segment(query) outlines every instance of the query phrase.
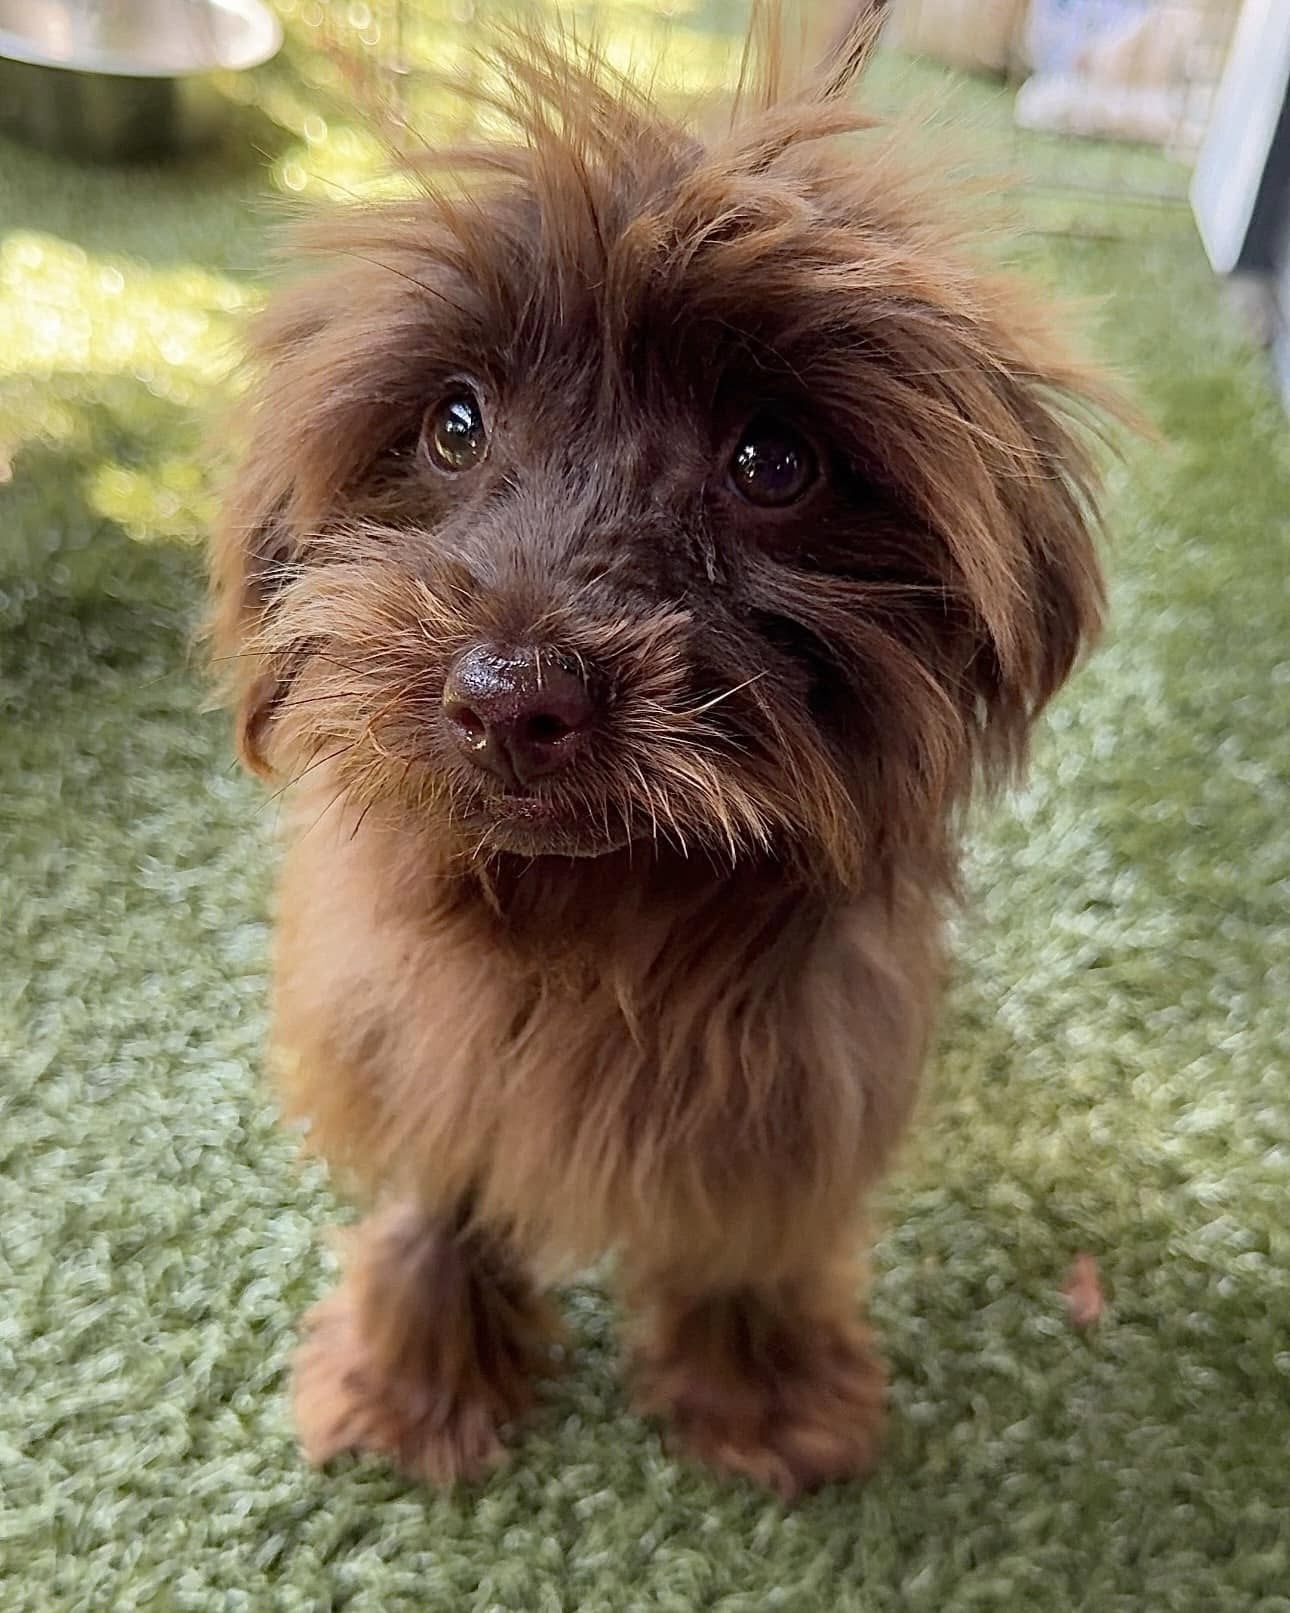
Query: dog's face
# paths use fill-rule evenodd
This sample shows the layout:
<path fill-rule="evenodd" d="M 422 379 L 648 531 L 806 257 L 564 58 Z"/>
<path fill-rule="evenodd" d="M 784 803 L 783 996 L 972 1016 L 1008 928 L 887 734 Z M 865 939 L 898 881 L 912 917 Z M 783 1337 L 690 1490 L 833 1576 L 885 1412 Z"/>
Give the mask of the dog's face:
<path fill-rule="evenodd" d="M 317 232 L 335 266 L 285 294 L 264 318 L 255 435 L 217 552 L 222 644 L 242 670 L 243 749 L 260 768 L 288 777 L 322 764 L 352 797 L 416 819 L 464 856 L 596 855 L 629 843 L 660 843 L 727 861 L 773 855 L 808 876 L 852 888 L 884 858 L 934 847 L 973 776 L 1016 760 L 1029 725 L 1096 623 L 1101 588 L 1087 528 L 1087 462 L 1064 421 L 1065 399 L 1080 386 L 1012 285 L 976 273 L 900 177 L 891 145 L 870 134 L 843 151 L 823 138 L 861 120 L 827 103 L 772 109 L 710 149 L 633 99 L 537 52 L 510 62 L 524 141 L 469 158 L 459 189 L 428 184 L 415 200 L 354 209 Z"/>

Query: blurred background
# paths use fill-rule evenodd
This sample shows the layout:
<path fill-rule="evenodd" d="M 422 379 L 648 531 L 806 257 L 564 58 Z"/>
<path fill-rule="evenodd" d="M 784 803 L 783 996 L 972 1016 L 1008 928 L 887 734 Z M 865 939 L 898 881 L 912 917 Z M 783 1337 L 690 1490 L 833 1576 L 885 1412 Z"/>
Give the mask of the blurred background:
<path fill-rule="evenodd" d="M 969 904 L 922 1125 L 882 1207 L 873 1308 L 893 1365 L 892 1447 L 875 1481 L 814 1497 L 794 1512 L 673 1465 L 622 1396 L 611 1306 L 594 1280 L 569 1291 L 575 1358 L 510 1469 L 478 1494 L 432 1498 L 368 1463 L 308 1474 L 295 1457 L 282 1388 L 295 1315 L 327 1286 L 333 1262 L 318 1230 L 343 1212 L 278 1129 L 260 1074 L 275 806 L 237 773 L 192 640 L 221 449 L 241 391 L 239 330 L 270 284 L 277 227 L 302 209 L 382 187 L 385 138 L 435 137 L 463 115 L 430 70 L 463 70 L 493 6 L 449 0 L 0 0 L 0 1287 L 0 1597 L 6 1609 L 433 1609 L 446 1613 L 827 1610 L 1290 1611 L 1284 1460 L 1290 1429 L 1290 430 L 1282 399 L 1290 292 L 1290 7 L 1285 0 L 890 0 L 884 45 L 862 94 L 892 116 L 912 114 L 955 182 L 976 184 L 1012 224 L 983 243 L 1070 303 L 1081 342 L 1122 378 L 1156 430 L 1106 461 L 1113 623 L 1106 645 L 1046 719 L 1027 789 L 973 830 Z M 619 66 L 653 76 L 678 107 L 731 81 L 748 17 L 740 0 L 608 0 L 565 8 Z M 808 53 L 843 31 L 847 8 L 807 2 L 799 26 Z M 1061 1285 L 1080 1253 L 1098 1318 L 1076 1330 Z"/>

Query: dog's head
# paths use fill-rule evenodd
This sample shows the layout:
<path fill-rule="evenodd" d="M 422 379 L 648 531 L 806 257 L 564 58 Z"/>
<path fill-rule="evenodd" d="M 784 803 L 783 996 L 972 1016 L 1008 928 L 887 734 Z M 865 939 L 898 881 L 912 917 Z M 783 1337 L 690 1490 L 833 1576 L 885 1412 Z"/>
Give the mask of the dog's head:
<path fill-rule="evenodd" d="M 847 889 L 893 858 L 936 848 L 973 779 L 1000 774 L 1019 758 L 1032 717 L 1062 681 L 1097 621 L 1102 593 L 1090 533 L 1090 462 L 1070 415 L 1088 389 L 1015 283 L 974 267 L 934 201 L 902 172 L 900 141 L 875 130 L 836 93 L 847 75 L 739 117 L 731 133 L 706 144 L 604 73 L 532 42 L 501 50 L 515 140 L 424 164 L 414 197 L 344 210 L 312 233 L 330 266 L 279 296 L 258 330 L 264 377 L 253 403 L 250 447 L 216 547 L 217 638 L 237 672 L 242 752 L 256 768 L 288 779 L 318 764 L 352 797 L 423 823 L 464 856 L 586 855 L 651 841 L 728 860 L 768 856 Z"/>

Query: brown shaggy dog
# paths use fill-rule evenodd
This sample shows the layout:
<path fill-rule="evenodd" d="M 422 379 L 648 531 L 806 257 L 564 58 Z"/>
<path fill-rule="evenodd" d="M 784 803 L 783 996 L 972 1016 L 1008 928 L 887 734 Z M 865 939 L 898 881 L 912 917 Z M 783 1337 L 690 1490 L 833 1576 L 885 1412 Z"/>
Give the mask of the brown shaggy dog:
<path fill-rule="evenodd" d="M 497 47 L 513 141 L 422 159 L 413 197 L 344 209 L 311 232 L 326 268 L 278 297 L 260 323 L 251 441 L 216 544 L 216 636 L 235 677 L 243 757 L 286 786 L 293 829 L 281 894 L 275 1017 L 288 1109 L 373 1201 L 339 1290 L 312 1314 L 296 1369 L 296 1413 L 309 1458 L 362 1447 L 438 1483 L 485 1472 L 551 1359 L 556 1330 L 541 1285 L 607 1249 L 619 1255 L 638 1397 L 692 1454 L 786 1494 L 870 1468 L 883 1419 L 883 1369 L 859 1315 L 858 1216 L 908 1117 L 937 994 L 940 909 L 955 883 L 955 824 L 973 786 L 1013 772 L 1035 718 L 1098 625 L 1102 589 L 1090 534 L 1092 472 L 1076 414 L 1097 392 L 1014 281 L 978 269 L 899 147 L 844 99 L 868 43 L 858 34 L 830 71 L 788 93 L 769 70 L 718 138 L 702 142 L 588 56 L 531 40 Z"/>

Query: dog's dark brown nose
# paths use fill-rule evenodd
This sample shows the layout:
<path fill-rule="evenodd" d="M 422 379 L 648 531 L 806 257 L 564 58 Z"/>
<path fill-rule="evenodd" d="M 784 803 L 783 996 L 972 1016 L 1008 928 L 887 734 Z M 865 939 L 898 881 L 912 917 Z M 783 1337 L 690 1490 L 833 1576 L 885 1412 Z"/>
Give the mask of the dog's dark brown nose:
<path fill-rule="evenodd" d="M 475 764 L 497 776 L 507 788 L 516 788 L 565 767 L 573 758 L 594 716 L 593 700 L 584 680 L 556 657 L 531 647 L 509 650 L 480 645 L 461 654 L 452 665 L 443 692 L 443 709 L 449 730 L 461 750 Z"/>

